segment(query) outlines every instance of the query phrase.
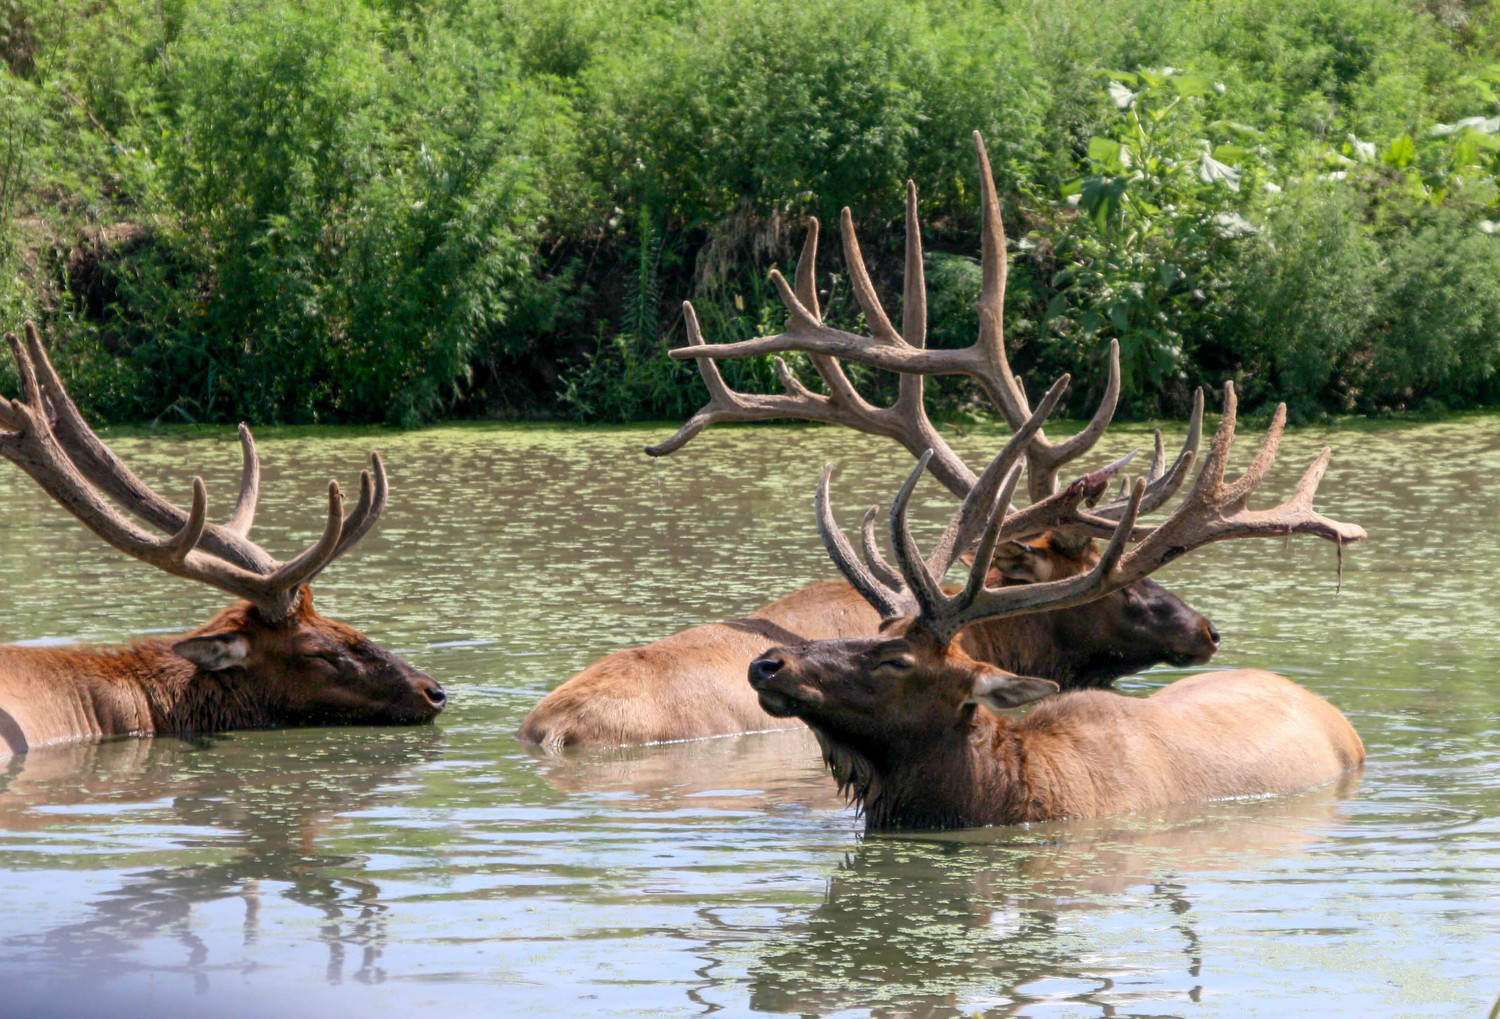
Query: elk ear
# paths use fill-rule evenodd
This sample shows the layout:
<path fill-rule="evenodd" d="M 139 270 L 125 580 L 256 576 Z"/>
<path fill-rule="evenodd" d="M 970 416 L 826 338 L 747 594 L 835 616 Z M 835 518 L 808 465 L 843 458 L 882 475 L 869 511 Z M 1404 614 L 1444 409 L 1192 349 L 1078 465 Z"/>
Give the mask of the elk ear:
<path fill-rule="evenodd" d="M 1059 692 L 1060 688 L 1056 682 L 1048 679 L 1018 675 L 995 667 L 988 667 L 974 673 L 970 695 L 966 703 L 979 704 L 994 710 L 999 710 L 1016 707 Z"/>
<path fill-rule="evenodd" d="M 219 671 L 243 665 L 249 653 L 249 641 L 240 633 L 228 632 L 187 638 L 172 645 L 173 652 L 195 664 L 205 671 Z"/>
<path fill-rule="evenodd" d="M 1008 540 L 998 545 L 993 555 L 991 575 L 997 573 L 1003 578 L 1014 582 L 1029 583 L 1045 582 L 1055 579 L 1052 565 L 1042 551 L 1017 540 Z"/>

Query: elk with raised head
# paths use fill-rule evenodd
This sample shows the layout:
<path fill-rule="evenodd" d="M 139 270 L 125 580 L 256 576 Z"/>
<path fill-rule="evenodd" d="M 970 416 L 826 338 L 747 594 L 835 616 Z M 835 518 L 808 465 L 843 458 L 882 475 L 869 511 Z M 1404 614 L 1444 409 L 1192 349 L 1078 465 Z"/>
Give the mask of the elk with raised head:
<path fill-rule="evenodd" d="M 210 523 L 204 482 L 192 479 L 192 507 L 186 511 L 162 498 L 132 473 L 92 431 L 62 385 L 31 322 L 26 323 L 26 344 L 8 334 L 21 382 L 20 399 L 0 398 L 0 453 L 30 475 L 59 504 L 110 545 L 167 573 L 202 582 L 244 599 L 180 638 L 145 638 L 124 646 L 48 648 L 0 646 L 0 758 L 48 743 L 123 735 L 169 734 L 285 725 L 410 723 L 428 721 L 444 708 L 445 696 L 438 682 L 346 625 L 318 615 L 308 583 L 373 528 L 388 501 L 388 481 L 378 454 L 361 477 L 360 500 L 346 518 L 338 482 L 329 483 L 327 517 L 321 538 L 285 564 L 248 539 L 259 496 L 259 458 L 250 431 L 240 425 L 243 465 L 238 501 L 225 524 Z M 140 521 L 122 515 L 110 499 Z M 142 523 L 166 533 L 153 535 Z"/>
<path fill-rule="evenodd" d="M 863 564 L 833 518 L 828 492 L 831 469 L 825 471 L 815 500 L 820 534 L 837 567 L 885 618 L 878 637 L 810 642 L 771 650 L 750 664 L 749 680 L 768 713 L 802 718 L 814 731 L 837 783 L 865 813 L 869 829 L 948 828 L 1120 813 L 1176 803 L 1291 792 L 1329 782 L 1363 762 L 1363 747 L 1353 728 L 1331 704 L 1284 678 L 1259 670 L 1205 673 L 1177 681 L 1143 699 L 1092 689 L 1053 696 L 1018 721 L 983 710 L 1015 707 L 1058 692 L 1052 680 L 1018 675 L 975 657 L 967 637 L 978 623 L 1082 604 L 1137 581 L 1190 550 L 1218 540 L 1312 534 L 1343 545 L 1364 539 L 1363 529 L 1318 515 L 1311 502 L 1331 456 L 1326 446 L 1285 503 L 1271 510 L 1250 511 L 1245 504 L 1272 464 L 1286 420 L 1280 407 L 1255 459 L 1237 480 L 1223 479 L 1237 417 L 1233 384 L 1226 384 L 1224 414 L 1192 491 L 1157 528 L 1136 527 L 1149 486 L 1137 480 L 1099 562 L 1087 574 L 1028 586 L 989 588 L 980 564 L 1026 513 L 1008 507 L 1020 470 L 1012 448 L 1003 450 L 960 508 L 933 552 L 923 560 L 907 523 L 907 506 L 928 459 L 925 455 L 892 504 L 889 533 L 897 567 L 888 565 L 866 530 Z M 940 584 L 960 549 L 978 539 L 977 559 L 962 590 L 949 595 Z"/>
<path fill-rule="evenodd" d="M 671 356 L 696 358 L 711 400 L 671 438 L 646 450 L 653 456 L 671 455 L 712 424 L 793 418 L 843 426 L 894 439 L 916 456 L 932 449 L 931 470 L 943 485 L 962 499 L 976 482 L 976 474 L 943 439 L 924 411 L 924 376 L 939 370 L 976 378 L 1018 435 L 1032 416 L 1022 387 L 1007 363 L 1001 317 L 1006 276 L 1004 233 L 987 155 L 976 133 L 982 202 L 984 282 L 980 339 L 960 360 L 925 351 L 927 319 L 923 257 L 915 187 L 908 182 L 902 331 L 897 333 L 874 291 L 847 208 L 840 224 L 845 260 L 871 335 L 859 338 L 822 325 L 815 281 L 819 227 L 813 219 L 792 287 L 774 269 L 771 275 L 792 317 L 786 333 L 733 344 L 706 346 L 691 303 L 683 304 L 688 343 Z M 874 635 L 881 619 L 847 583 L 825 582 L 803 588 L 738 620 L 700 625 L 642 647 L 615 651 L 566 681 L 539 702 L 517 733 L 523 741 L 554 746 L 635 744 L 792 727 L 798 722 L 766 715 L 742 681 L 749 660 L 774 645 L 804 640 Z M 1098 686 L 1161 662 L 1181 665 L 1205 663 L 1218 649 L 1219 636 L 1211 622 L 1154 581 L 1144 579 L 1074 609 L 984 623 L 973 636 L 983 658 L 1008 669 L 1049 677 L 1065 689 Z M 1079 499 L 1057 489 L 1059 469 L 1093 449 L 1112 419 L 1120 389 L 1119 348 L 1112 343 L 1103 398 L 1087 427 L 1066 441 L 1051 444 L 1038 426 L 1023 438 L 1034 506 L 1023 527 L 998 546 L 991 564 L 990 583 L 1027 584 L 1081 575 L 1099 562 L 1094 538 L 1107 536 L 1125 501 L 1079 515 Z M 790 350 L 807 352 L 827 391 L 819 395 L 801 384 L 778 357 L 776 365 L 786 392 L 776 395 L 739 393 L 728 388 L 712 358 Z M 898 400 L 889 407 L 873 406 L 858 393 L 839 362 L 852 341 L 869 349 L 903 350 L 876 366 L 900 373 Z M 1181 452 L 1169 468 L 1159 432 L 1148 486 L 1147 508 L 1165 504 L 1186 478 L 1200 442 L 1203 404 L 1200 391 Z"/>

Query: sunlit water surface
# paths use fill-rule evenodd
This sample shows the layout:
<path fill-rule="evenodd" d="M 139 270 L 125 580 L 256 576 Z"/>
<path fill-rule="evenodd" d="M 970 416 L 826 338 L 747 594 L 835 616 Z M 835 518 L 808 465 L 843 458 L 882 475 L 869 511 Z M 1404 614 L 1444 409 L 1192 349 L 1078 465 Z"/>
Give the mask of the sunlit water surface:
<path fill-rule="evenodd" d="M 1500 419 L 1469 418 L 1443 424 L 1291 435 L 1265 491 L 1283 495 L 1322 442 L 1335 446 L 1321 507 L 1367 527 L 1373 540 L 1348 554 L 1342 594 L 1335 594 L 1334 550 L 1316 542 L 1223 544 L 1176 563 L 1162 578 L 1215 620 L 1226 640 L 1215 666 L 1263 666 L 1294 677 L 1345 710 L 1365 739 L 1371 760 L 1357 784 L 1265 801 L 1190 807 L 1157 814 L 926 838 L 862 837 L 860 822 L 837 801 L 805 734 L 783 733 L 609 752 L 546 754 L 521 746 L 511 734 L 540 695 L 600 655 L 708 619 L 733 616 L 829 572 L 811 521 L 811 488 L 825 459 L 843 465 L 837 485 L 847 515 L 891 493 L 910 460 L 873 440 L 823 428 L 711 432 L 665 463 L 639 452 L 663 431 L 458 426 L 421 432 L 265 433 L 260 540 L 283 555 L 314 536 L 327 477 L 353 481 L 364 450 L 380 448 L 394 480 L 383 526 L 319 585 L 319 607 L 404 653 L 447 685 L 452 705 L 430 728 L 247 732 L 195 741 L 131 740 L 37 752 L 0 766 L 0 1016 L 404 1016 L 431 1005 L 453 1014 L 570 1015 L 1107 1016 L 1484 1015 L 1500 987 L 1500 746 L 1497 741 L 1495 576 L 1500 570 Z M 197 625 L 225 599 L 114 554 L 48 503 L 18 471 L 0 464 L 0 640 L 114 640 Z M 163 490 L 185 498 L 191 473 L 203 472 L 222 513 L 233 493 L 237 451 L 229 432 L 117 438 L 115 447 Z M 1142 430 L 1116 429 L 1091 465 L 1149 440 Z M 1183 674 L 1164 668 L 1121 684 L 1141 694 Z M 955 441 L 976 462 L 998 439 L 984 430 Z M 930 484 L 921 511 L 931 525 L 950 503 Z"/>

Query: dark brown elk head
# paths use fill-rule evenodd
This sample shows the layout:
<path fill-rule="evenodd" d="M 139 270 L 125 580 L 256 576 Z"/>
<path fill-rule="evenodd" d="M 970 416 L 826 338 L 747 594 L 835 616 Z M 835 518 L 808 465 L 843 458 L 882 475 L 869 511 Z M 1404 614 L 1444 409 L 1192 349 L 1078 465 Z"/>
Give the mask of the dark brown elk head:
<path fill-rule="evenodd" d="M 879 637 L 816 641 L 769 650 L 753 661 L 748 674 L 763 709 L 775 717 L 800 717 L 829 744 L 846 747 L 873 761 L 907 757 L 920 748 L 935 746 L 948 736 L 977 703 L 998 709 L 1017 706 L 1059 691 L 1056 681 L 1018 675 L 972 657 L 956 645 L 941 641 L 915 619 L 889 620 Z"/>
<path fill-rule="evenodd" d="M 975 726 L 996 727 L 993 717 L 975 711 L 978 705 L 997 710 L 1024 704 L 1058 691 L 1052 680 L 1017 675 L 969 655 L 959 638 L 981 622 L 1083 606 L 1133 585 L 1187 551 L 1218 540 L 1312 534 L 1343 545 L 1364 539 L 1363 529 L 1324 517 L 1312 508 L 1313 497 L 1330 458 L 1326 447 L 1304 475 L 1290 500 L 1270 510 L 1250 511 L 1245 504 L 1271 466 L 1285 422 L 1285 408 L 1279 408 L 1261 448 L 1245 473 L 1230 483 L 1223 479 L 1237 417 L 1234 387 L 1226 383 L 1224 414 L 1194 486 L 1174 512 L 1156 528 L 1136 527 L 1148 484 L 1138 478 L 1106 548 L 1088 572 L 1061 579 L 998 587 L 985 584 L 998 542 L 1031 512 L 1011 509 L 1025 429 L 1019 431 L 976 483 L 930 555 L 922 558 L 907 522 L 907 506 L 931 456 L 925 453 L 891 506 L 890 539 L 896 565 L 887 564 L 872 536 L 873 514 L 866 513 L 862 561 L 835 522 L 828 493 L 831 468 L 825 469 L 816 500 L 819 529 L 828 552 L 845 577 L 886 618 L 879 638 L 824 640 L 771 649 L 750 663 L 748 678 L 766 712 L 782 717 L 799 717 L 814 730 L 837 782 L 867 811 L 871 826 L 943 827 L 967 815 L 973 747 L 986 742 Z M 1048 500 L 1065 503 L 1096 498 L 1124 460 L 1083 478 Z M 962 589 L 944 589 L 942 578 L 977 536 L 977 550 Z M 1032 428 L 1049 412 L 1060 390 L 1055 386 L 1031 420 Z"/>
<path fill-rule="evenodd" d="M 1051 674 L 1067 687 L 1100 686 L 1163 662 L 1179 667 L 1207 663 L 1219 648 L 1220 637 L 1212 622 L 1162 585 L 1148 578 L 1070 610 L 1037 614 L 1024 629 L 1036 634 L 1039 643 L 1055 649 L 1056 670 Z M 1084 574 L 1097 566 L 1102 553 L 1092 537 L 1076 538 L 1059 529 L 1026 539 L 1002 541 L 996 550 L 985 584 L 992 587 L 1048 582 Z M 988 635 L 977 629 L 970 638 L 979 654 L 979 645 L 1019 636 L 1013 632 Z"/>
<path fill-rule="evenodd" d="M 905 284 L 899 333 L 875 292 L 847 208 L 841 216 L 842 241 L 852 289 L 870 329 L 868 337 L 850 334 L 823 324 L 815 279 L 819 224 L 813 219 L 792 286 L 774 269 L 771 275 L 790 316 L 782 334 L 733 343 L 706 345 L 691 304 L 684 305 L 687 346 L 671 351 L 673 358 L 695 358 L 711 399 L 671 438 L 646 450 L 655 457 L 674 453 L 715 422 L 798 418 L 843 426 L 896 440 L 916 457 L 931 450 L 930 471 L 946 488 L 963 499 L 979 479 L 926 416 L 923 378 L 929 374 L 964 374 L 974 379 L 1018 435 L 1032 415 L 1026 392 L 1007 364 L 1002 321 L 1006 275 L 1005 240 L 987 155 L 976 132 L 983 214 L 983 247 L 979 337 L 972 347 L 960 350 L 925 350 L 927 307 L 916 186 L 907 185 Z M 1013 656 L 1012 663 L 1041 661 L 1067 687 L 1107 684 L 1118 677 L 1163 661 L 1181 665 L 1205 661 L 1218 650 L 1218 635 L 1209 621 L 1155 582 L 1142 580 L 1068 614 L 1029 623 L 1028 647 L 1040 653 Z M 1064 441 L 1049 442 L 1038 426 L 1027 433 L 1024 452 L 1031 506 L 1012 532 L 1020 540 L 997 549 L 995 583 L 1028 584 L 1087 574 L 1100 560 L 1093 538 L 1108 538 L 1126 503 L 1122 496 L 1102 507 L 1068 516 L 1057 502 L 1059 469 L 1088 452 L 1104 434 L 1116 408 L 1120 387 L 1119 345 L 1111 343 L 1108 378 L 1097 411 L 1084 429 Z M 736 392 L 727 386 L 714 360 L 786 351 L 806 353 L 823 384 L 821 394 L 803 385 L 779 358 L 776 363 L 784 391 L 776 395 Z M 1186 477 L 1200 444 L 1203 403 L 1199 392 L 1180 454 L 1169 466 L 1159 432 L 1142 512 L 1161 507 Z M 873 406 L 854 388 L 839 359 L 899 374 L 899 395 L 891 407 Z M 1013 632 L 1002 636 L 1014 648 Z"/>
<path fill-rule="evenodd" d="M 201 710 L 211 727 L 230 728 L 261 724 L 399 723 L 428 721 L 444 708 L 446 697 L 436 681 L 348 626 L 322 617 L 314 610 L 309 582 L 373 528 L 388 502 L 388 481 L 379 455 L 372 455 L 371 470 L 362 472 L 358 505 L 346 516 L 338 482 L 329 483 L 326 521 L 320 538 L 290 561 L 280 562 L 248 538 L 259 497 L 260 460 L 249 429 L 240 425 L 243 466 L 237 503 L 224 524 L 209 523 L 206 491 L 201 478 L 192 478 L 192 506 L 185 510 L 161 497 L 131 472 L 88 426 L 52 367 L 34 325 L 26 323 L 26 343 L 9 334 L 22 386 L 19 400 L 0 399 L 0 453 L 21 467 L 54 499 L 112 547 L 172 574 L 204 583 L 244 599 L 168 648 L 193 670 L 162 667 L 163 675 L 146 678 L 163 690 L 187 676 L 188 690 L 174 692 L 205 702 Z"/>
<path fill-rule="evenodd" d="M 267 725 L 398 724 L 426 722 L 436 716 L 446 704 L 446 694 L 435 680 L 349 626 L 316 613 L 310 587 L 304 587 L 293 611 L 281 619 L 268 619 L 257 606 L 245 601 L 222 611 L 208 623 L 173 643 L 171 650 L 258 705 Z"/>

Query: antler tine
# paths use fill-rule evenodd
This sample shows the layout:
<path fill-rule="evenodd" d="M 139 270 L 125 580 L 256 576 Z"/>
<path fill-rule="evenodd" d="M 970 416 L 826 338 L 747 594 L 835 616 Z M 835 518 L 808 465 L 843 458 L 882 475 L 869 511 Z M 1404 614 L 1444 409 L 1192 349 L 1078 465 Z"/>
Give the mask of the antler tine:
<path fill-rule="evenodd" d="M 51 414 L 50 431 L 84 479 L 113 499 L 127 512 L 164 531 L 175 532 L 184 526 L 189 513 L 158 494 L 123 463 L 89 426 L 61 381 L 33 324 L 27 322 L 28 363 L 33 364 Z M 229 527 L 221 528 L 210 525 L 205 528 L 202 541 L 206 550 L 251 572 L 262 572 L 273 567 L 274 559 L 262 549 Z M 242 494 L 247 479 L 242 476 Z"/>
<path fill-rule="evenodd" d="M 905 257 L 903 280 L 902 337 L 913 348 L 925 348 L 927 336 L 927 299 L 917 191 L 915 183 L 909 179 L 906 186 Z M 917 373 L 900 373 L 898 383 L 898 395 L 895 406 L 899 412 L 925 419 L 925 377 Z"/>
<path fill-rule="evenodd" d="M 881 508 L 877 505 L 869 508 L 864 515 L 861 528 L 862 544 L 862 552 L 866 563 L 871 571 L 881 583 L 895 591 L 905 591 L 906 587 L 898 571 L 889 565 L 881 554 L 875 534 L 875 521 Z"/>
<path fill-rule="evenodd" d="M 1007 476 L 1004 502 L 997 501 L 988 516 L 985 528 L 977 545 L 965 586 L 960 597 L 961 603 L 971 603 L 983 588 L 1006 515 L 1003 508 L 1013 493 L 1018 479 L 1019 464 Z"/>
<path fill-rule="evenodd" d="M 680 427 L 675 434 L 663 442 L 645 447 L 645 452 L 652 456 L 665 456 L 679 449 L 707 427 L 719 420 L 754 420 L 749 417 L 735 417 L 748 411 L 740 395 L 731 390 L 724 381 L 716 363 L 709 358 L 698 361 L 699 374 L 710 394 L 709 402 Z M 704 345 L 696 314 L 691 302 L 685 300 L 683 308 L 688 344 L 695 347 Z"/>
<path fill-rule="evenodd" d="M 981 295 L 978 303 L 979 331 L 976 346 L 982 349 L 993 370 L 979 379 L 1012 428 L 1018 428 L 1029 415 L 1029 406 L 1024 393 L 1009 366 L 1004 343 L 1004 302 L 1008 273 L 1008 262 L 1005 232 L 989 158 L 980 132 L 976 130 L 972 135 L 978 160 L 981 212 Z"/>
<path fill-rule="evenodd" d="M 180 564 L 197 545 L 202 535 L 207 519 L 207 497 L 206 488 L 200 476 L 195 476 L 192 480 L 192 503 L 188 519 L 179 533 L 168 540 L 164 546 L 170 558 Z"/>
<path fill-rule="evenodd" d="M 224 526 L 225 530 L 240 537 L 247 537 L 253 524 L 259 498 L 260 465 L 257 448 L 249 428 L 243 421 L 237 428 L 242 449 L 242 467 L 240 489 L 234 509 Z"/>
<path fill-rule="evenodd" d="M 6 337 L 17 363 L 20 392 L 20 401 L 36 414 L 45 415 L 45 405 L 35 365 L 33 360 L 14 333 L 7 333 Z M 25 325 L 28 346 L 35 348 L 41 346 L 33 322 L 27 321 Z"/>
<path fill-rule="evenodd" d="M 1237 480 L 1225 486 L 1221 497 L 1228 506 L 1241 507 L 1262 481 L 1275 459 L 1287 419 L 1287 409 L 1285 403 L 1279 403 L 1273 415 L 1272 421 L 1252 462 Z"/>
<path fill-rule="evenodd" d="M 926 451 L 919 459 L 917 464 L 909 474 L 891 505 L 890 516 L 890 538 L 897 566 L 923 617 L 936 610 L 943 598 L 939 576 L 935 577 L 921 556 L 911 532 L 908 520 L 908 510 L 911 497 L 932 456 L 932 451 Z"/>
<path fill-rule="evenodd" d="M 816 291 L 816 266 L 820 226 L 819 220 L 815 217 L 808 217 L 808 231 L 795 271 L 795 292 L 799 300 L 815 318 L 821 321 L 821 311 Z"/>
<path fill-rule="evenodd" d="M 1161 429 L 1154 429 L 1153 434 L 1154 450 L 1151 464 L 1146 476 L 1148 487 L 1153 482 L 1159 479 L 1165 470 L 1165 449 Z"/>
<path fill-rule="evenodd" d="M 375 525 L 384 511 L 389 495 L 388 478 L 379 452 L 371 452 L 371 470 L 360 472 L 360 496 L 355 508 L 343 522 L 341 539 L 333 558 L 337 558 L 364 537 Z"/>
<path fill-rule="evenodd" d="M 296 590 L 323 569 L 339 552 L 344 523 L 342 491 L 336 479 L 328 483 L 328 512 L 323 532 L 316 541 L 296 557 L 280 567 L 263 581 L 269 594 L 287 590 Z"/>
<path fill-rule="evenodd" d="M 1169 471 L 1163 473 L 1162 466 L 1164 459 L 1160 432 L 1156 432 L 1156 452 L 1151 470 L 1147 477 L 1147 489 L 1141 510 L 1143 514 L 1151 512 L 1170 501 L 1186 479 L 1200 447 L 1204 412 L 1204 391 L 1199 387 L 1195 393 L 1193 410 L 1190 416 L 1188 432 L 1181 450 Z M 1117 521 L 1127 502 L 1123 497 L 1093 511 L 1092 515 L 1102 521 Z"/>
<path fill-rule="evenodd" d="M 329 514 L 321 537 L 296 558 L 282 565 L 244 536 L 252 521 L 259 488 L 259 458 L 249 429 L 240 425 L 243 462 L 239 499 L 228 523 L 221 528 L 207 523 L 208 501 L 202 478 L 193 478 L 191 508 L 184 512 L 146 487 L 89 428 L 51 364 L 34 325 L 27 322 L 27 343 L 8 336 L 22 381 L 22 400 L 0 400 L 0 417 L 13 432 L 0 433 L 0 454 L 16 463 L 68 511 L 114 548 L 175 575 L 202 582 L 253 602 L 268 618 L 282 618 L 295 608 L 302 586 L 373 527 L 386 503 L 389 485 L 379 455 L 372 456 L 373 473 L 362 474 L 360 504 L 346 521 L 342 512 L 343 498 L 336 482 L 329 485 Z M 124 508 L 169 533 L 154 537 L 123 514 L 104 495 L 117 499 Z"/>
<path fill-rule="evenodd" d="M 816 217 L 809 217 L 808 233 L 795 270 L 795 292 L 799 300 L 815 319 L 821 322 L 821 312 L 816 289 L 816 269 L 820 224 Z M 838 361 L 832 357 L 820 354 L 810 354 L 810 361 L 827 386 L 832 401 L 857 407 L 864 403 Z M 778 370 L 784 365 L 778 357 Z"/>
<path fill-rule="evenodd" d="M 860 561 L 834 518 L 829 493 L 830 482 L 833 465 L 829 463 L 825 466 L 815 498 L 815 511 L 819 533 L 827 552 L 841 573 L 858 592 L 885 618 L 895 618 L 908 613 L 911 608 L 911 598 L 880 583 Z"/>
<path fill-rule="evenodd" d="M 906 241 L 903 292 L 903 314 L 902 337 L 911 347 L 926 348 L 927 314 L 927 302 L 924 265 L 918 206 L 918 193 L 914 181 L 908 180 L 906 184 L 906 215 L 905 219 Z M 921 376 L 910 376 L 914 381 L 921 382 Z M 908 376 L 903 376 L 901 382 L 906 383 Z"/>
<path fill-rule="evenodd" d="M 851 210 L 846 206 L 841 212 L 840 223 L 845 259 L 854 293 L 874 337 L 879 343 L 895 345 L 906 345 L 903 339 L 894 329 L 882 305 L 867 271 L 854 227 Z"/>
<path fill-rule="evenodd" d="M 1110 340 L 1108 357 L 1108 373 L 1105 391 L 1094 414 L 1085 428 L 1065 441 L 1055 444 L 1048 443 L 1040 434 L 1034 439 L 1028 452 L 1028 488 L 1033 502 L 1042 499 L 1056 491 L 1057 475 L 1062 466 L 1076 459 L 1092 449 L 1108 428 L 1118 403 L 1121 381 L 1118 340 Z"/>

